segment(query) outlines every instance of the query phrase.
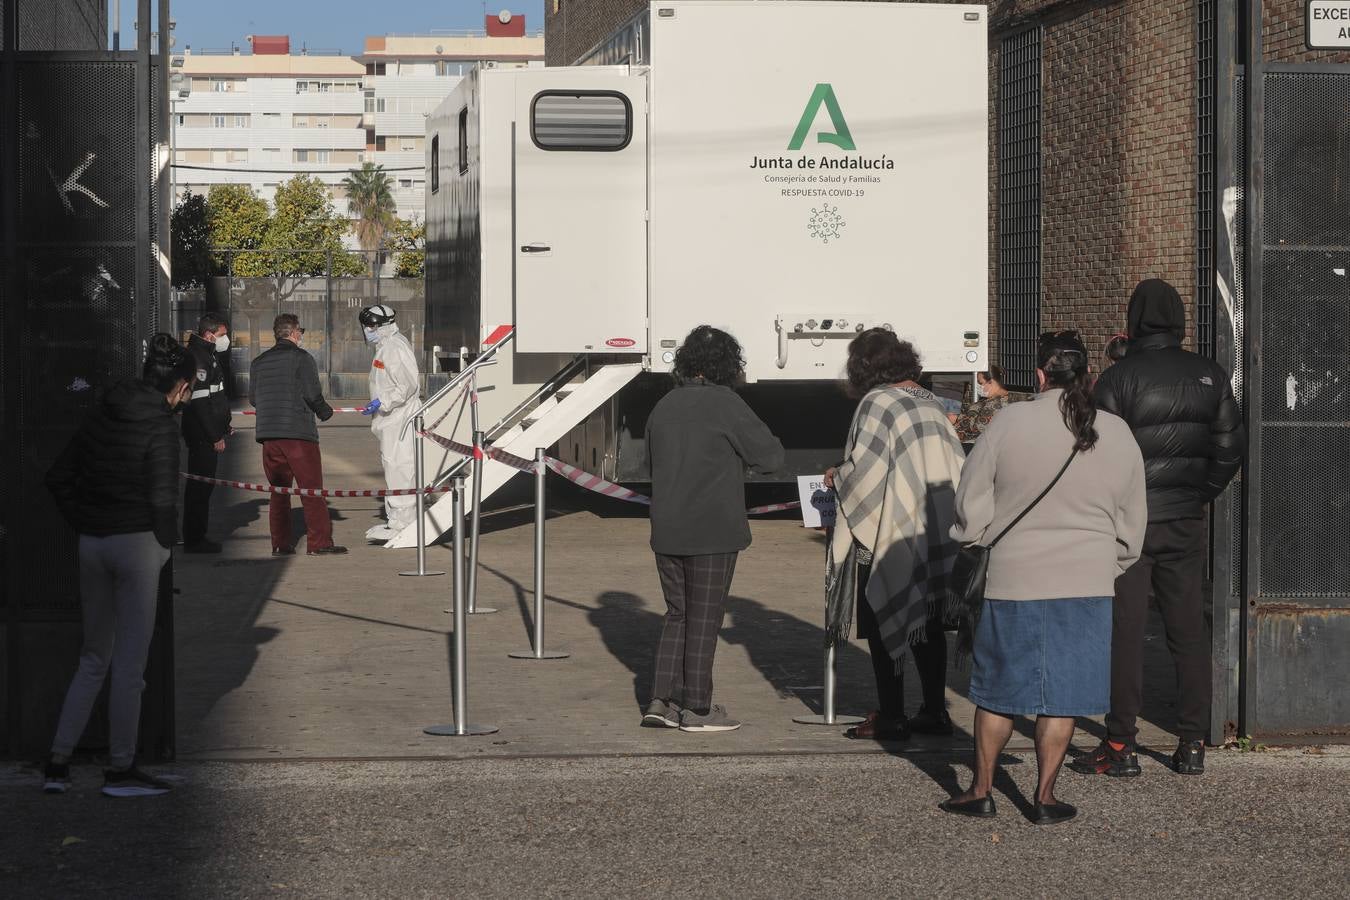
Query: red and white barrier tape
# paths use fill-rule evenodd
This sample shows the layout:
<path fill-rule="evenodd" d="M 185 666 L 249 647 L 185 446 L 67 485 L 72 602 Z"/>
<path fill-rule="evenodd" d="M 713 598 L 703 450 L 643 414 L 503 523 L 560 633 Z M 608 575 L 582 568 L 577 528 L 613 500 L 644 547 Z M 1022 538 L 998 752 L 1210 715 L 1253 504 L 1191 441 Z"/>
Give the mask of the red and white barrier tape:
<path fill-rule="evenodd" d="M 358 413 L 363 411 L 365 407 L 339 407 L 333 409 L 333 413 Z M 257 416 L 257 410 L 233 410 L 232 415 Z"/>
<path fill-rule="evenodd" d="M 421 488 L 357 490 L 359 489 L 323 489 L 288 487 L 212 478 L 186 473 L 179 473 L 182 478 L 209 484 L 256 492 L 307 497 L 371 497 L 404 496 L 422 494 L 445 493 L 453 489 L 451 485 Z"/>
<path fill-rule="evenodd" d="M 546 457 L 546 464 L 550 470 L 583 488 L 612 498 L 644 505 L 651 505 L 651 498 L 551 457 Z M 484 448 L 482 455 L 524 472 L 535 472 L 534 461 L 494 448 Z M 481 458 L 471 445 L 464 444 L 423 431 L 423 436 L 444 447 L 462 455 Z M 758 515 L 801 508 L 799 500 L 753 507 L 747 510 L 747 515 Z"/>

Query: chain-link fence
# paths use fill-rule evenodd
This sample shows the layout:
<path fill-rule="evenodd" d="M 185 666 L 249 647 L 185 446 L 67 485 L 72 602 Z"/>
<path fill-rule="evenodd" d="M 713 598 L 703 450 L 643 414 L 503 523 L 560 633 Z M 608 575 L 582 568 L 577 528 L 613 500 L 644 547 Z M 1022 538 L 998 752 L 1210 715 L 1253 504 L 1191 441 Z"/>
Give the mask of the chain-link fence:
<path fill-rule="evenodd" d="M 223 251 L 219 254 L 228 275 L 212 279 L 203 287 L 174 292 L 172 305 L 176 332 L 185 339 L 195 328 L 199 316 L 208 311 L 225 315 L 231 326 L 231 348 L 226 366 L 232 396 L 247 397 L 249 370 L 254 357 L 274 344 L 272 323 L 282 313 L 296 314 L 305 330 L 302 346 L 315 357 L 329 397 L 349 400 L 366 396 L 372 351 L 366 344 L 357 317 L 361 308 L 381 303 L 395 310 L 397 323 L 422 360 L 424 352 L 425 293 L 423 279 L 336 274 L 353 269 L 371 271 L 369 255 L 353 251 L 339 255 L 312 251 Z M 280 271 L 275 275 L 244 274 L 270 270 Z"/>

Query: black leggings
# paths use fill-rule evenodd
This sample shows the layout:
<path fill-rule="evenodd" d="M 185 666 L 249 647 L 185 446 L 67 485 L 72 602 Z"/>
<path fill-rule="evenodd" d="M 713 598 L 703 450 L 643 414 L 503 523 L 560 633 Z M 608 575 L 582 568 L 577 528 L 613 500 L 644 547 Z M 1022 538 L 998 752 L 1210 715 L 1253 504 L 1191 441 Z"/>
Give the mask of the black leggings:
<path fill-rule="evenodd" d="M 904 681 L 903 668 L 897 667 L 880 637 L 880 630 L 873 610 L 865 598 L 860 596 L 857 605 L 858 628 L 867 638 L 877 689 L 880 713 L 884 718 L 896 720 L 904 718 Z M 924 707 L 935 712 L 945 709 L 945 675 L 947 664 L 947 643 L 940 619 L 931 619 L 927 625 L 925 641 L 911 645 L 911 654 L 919 674 Z"/>

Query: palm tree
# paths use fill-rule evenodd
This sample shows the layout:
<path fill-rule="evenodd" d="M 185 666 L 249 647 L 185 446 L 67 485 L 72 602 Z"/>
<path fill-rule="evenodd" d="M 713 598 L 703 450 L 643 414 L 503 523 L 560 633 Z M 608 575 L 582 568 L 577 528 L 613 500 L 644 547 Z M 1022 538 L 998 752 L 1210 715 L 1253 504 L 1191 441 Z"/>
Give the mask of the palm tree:
<path fill-rule="evenodd" d="M 372 274 L 376 270 L 378 263 L 377 251 L 382 250 L 386 232 L 393 224 L 395 216 L 395 204 L 391 191 L 394 182 L 382 167 L 366 161 L 359 170 L 351 170 L 342 183 L 347 193 L 349 213 L 353 216 L 352 226 L 362 249 L 370 254 Z"/>

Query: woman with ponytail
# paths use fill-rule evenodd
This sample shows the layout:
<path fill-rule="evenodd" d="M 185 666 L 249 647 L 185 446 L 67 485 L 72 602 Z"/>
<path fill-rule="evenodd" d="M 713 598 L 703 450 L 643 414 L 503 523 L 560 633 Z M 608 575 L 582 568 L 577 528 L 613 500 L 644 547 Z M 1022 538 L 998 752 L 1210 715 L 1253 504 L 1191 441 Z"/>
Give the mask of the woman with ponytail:
<path fill-rule="evenodd" d="M 160 573 L 176 543 L 179 447 L 176 411 L 185 404 L 197 369 L 189 353 L 169 334 L 155 334 L 149 342 L 141 378 L 114 385 L 50 470 L 46 483 L 63 515 L 79 536 L 79 575 L 84 634 L 79 666 L 67 691 L 45 776 L 45 791 L 62 794 L 70 785 L 69 763 L 109 671 L 109 766 L 102 793 L 118 798 L 167 793 L 169 785 L 134 768 L 143 677 L 155 621 Z"/>
<path fill-rule="evenodd" d="M 1075 331 L 1042 334 L 1037 354 L 1038 401 L 1010 406 L 993 419 L 966 462 L 956 500 L 957 523 L 952 536 L 963 543 L 992 544 L 984 600 L 975 624 L 970 698 L 976 706 L 974 781 L 968 791 L 941 804 L 945 812 L 989 818 L 997 813 L 990 793 L 998 758 L 1012 733 L 1014 716 L 1036 716 L 1035 739 L 1039 776 L 1031 818 L 1040 825 L 1068 821 L 1077 811 L 1056 798 L 1055 783 L 1074 731 L 1074 718 L 1105 713 L 1109 707 L 1112 604 L 1115 579 L 1139 557 L 1147 519 L 1143 460 L 1128 426 L 1119 418 L 1093 407 L 1087 351 Z"/>

